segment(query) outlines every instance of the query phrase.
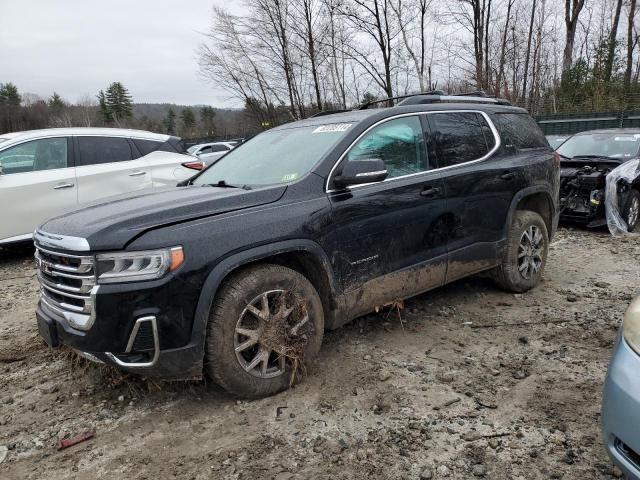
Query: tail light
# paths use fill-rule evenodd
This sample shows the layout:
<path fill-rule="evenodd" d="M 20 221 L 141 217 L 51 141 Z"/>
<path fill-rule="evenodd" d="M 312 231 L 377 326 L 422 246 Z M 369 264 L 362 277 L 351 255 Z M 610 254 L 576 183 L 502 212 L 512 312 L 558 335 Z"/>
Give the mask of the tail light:
<path fill-rule="evenodd" d="M 201 161 L 192 161 L 188 162 L 182 163 L 182 167 L 183 166 L 190 169 L 199 170 L 203 170 L 206 166 L 205 162 Z"/>

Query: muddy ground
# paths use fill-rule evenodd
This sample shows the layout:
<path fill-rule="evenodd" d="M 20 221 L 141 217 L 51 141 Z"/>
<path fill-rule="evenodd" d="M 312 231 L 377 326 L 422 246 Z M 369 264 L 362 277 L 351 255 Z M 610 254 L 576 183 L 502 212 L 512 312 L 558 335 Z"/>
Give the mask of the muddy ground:
<path fill-rule="evenodd" d="M 142 381 L 87 363 L 65 352 L 50 351 L 37 339 L 34 314 L 37 292 L 31 250 L 0 251 L 0 459 L 5 445 L 9 452 L 0 466 L 1 479 L 80 478 L 147 479 L 168 478 L 205 479 L 418 479 L 439 478 L 544 479 L 551 478 L 582 479 L 609 478 L 618 475 L 604 452 L 599 431 L 601 391 L 607 364 L 624 309 L 640 285 L 640 243 L 637 239 L 613 240 L 607 233 L 563 228 L 554 240 L 544 281 L 536 290 L 519 296 L 497 290 L 488 279 L 472 277 L 408 301 L 402 313 L 384 312 L 358 320 L 326 335 L 321 355 L 303 383 L 288 392 L 260 401 L 241 402 L 202 382 L 161 384 Z M 95 429 L 96 438 L 62 451 L 55 450 L 57 440 Z"/>

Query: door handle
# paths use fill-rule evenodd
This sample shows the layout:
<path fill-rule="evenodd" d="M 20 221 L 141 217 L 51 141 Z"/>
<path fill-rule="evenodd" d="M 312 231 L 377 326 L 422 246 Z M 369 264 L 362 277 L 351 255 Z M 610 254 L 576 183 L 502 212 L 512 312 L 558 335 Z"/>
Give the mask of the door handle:
<path fill-rule="evenodd" d="M 144 171 L 136 171 L 134 172 L 130 173 L 127 175 L 133 177 L 138 176 L 144 175 L 147 173 Z"/>
<path fill-rule="evenodd" d="M 431 198 L 435 197 L 441 193 L 441 188 L 437 187 L 432 187 L 428 186 L 430 187 L 424 187 L 426 188 L 421 191 L 420 195 L 424 197 Z"/>
<path fill-rule="evenodd" d="M 504 172 L 504 173 L 500 175 L 500 179 L 507 180 L 513 180 L 516 176 L 514 172 Z"/>
<path fill-rule="evenodd" d="M 60 184 L 53 187 L 54 190 L 64 189 L 74 187 L 74 184 L 72 183 L 63 183 L 65 184 Z"/>

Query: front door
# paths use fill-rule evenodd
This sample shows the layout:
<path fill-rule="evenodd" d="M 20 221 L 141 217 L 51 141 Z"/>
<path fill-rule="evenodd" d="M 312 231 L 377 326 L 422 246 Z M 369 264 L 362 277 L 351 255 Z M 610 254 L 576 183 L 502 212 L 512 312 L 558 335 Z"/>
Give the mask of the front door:
<path fill-rule="evenodd" d="M 66 137 L 51 137 L 25 142 L 0 151 L 0 165 L 2 169 L 0 176 L 0 242 L 27 239 L 39 224 L 49 217 L 77 204 L 77 188 L 74 168 L 72 161 L 70 139 Z"/>
<path fill-rule="evenodd" d="M 329 196 L 332 206 L 336 251 L 333 256 L 334 269 L 340 274 L 347 301 L 347 309 L 353 316 L 373 310 L 377 306 L 413 295 L 443 284 L 446 267 L 446 237 L 442 228 L 442 216 L 444 209 L 443 185 L 439 175 L 431 171 L 426 153 L 422 121 L 419 115 L 391 119 L 373 128 L 351 147 L 342 162 L 371 158 L 382 159 L 388 172 L 388 178 L 381 182 L 330 191 Z"/>

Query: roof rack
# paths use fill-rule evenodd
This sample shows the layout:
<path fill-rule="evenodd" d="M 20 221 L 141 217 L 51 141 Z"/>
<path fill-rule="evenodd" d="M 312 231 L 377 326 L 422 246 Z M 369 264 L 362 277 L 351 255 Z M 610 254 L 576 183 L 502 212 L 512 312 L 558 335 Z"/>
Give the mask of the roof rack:
<path fill-rule="evenodd" d="M 484 91 L 477 91 L 473 92 L 451 95 L 443 95 L 419 94 L 411 96 L 399 103 L 398 105 L 412 105 L 421 104 L 444 103 L 479 103 L 503 105 L 509 106 L 512 104 L 507 100 L 488 96 Z"/>
<path fill-rule="evenodd" d="M 310 116 L 309 118 L 319 117 L 322 116 L 334 114 L 338 113 L 342 113 L 352 111 L 348 109 L 335 109 L 337 110 L 332 110 L 320 111 L 315 114 Z"/>
<path fill-rule="evenodd" d="M 417 93 L 419 94 L 410 94 L 399 96 L 391 97 L 379 100 L 377 100 L 365 103 L 360 106 L 359 109 L 360 110 L 368 109 L 369 106 L 381 103 L 389 102 L 391 100 L 397 100 L 406 99 L 418 95 L 445 95 L 445 92 L 441 90 L 432 90 L 432 91 Z"/>

